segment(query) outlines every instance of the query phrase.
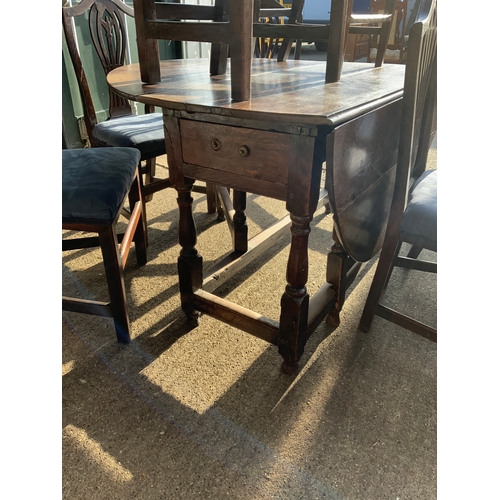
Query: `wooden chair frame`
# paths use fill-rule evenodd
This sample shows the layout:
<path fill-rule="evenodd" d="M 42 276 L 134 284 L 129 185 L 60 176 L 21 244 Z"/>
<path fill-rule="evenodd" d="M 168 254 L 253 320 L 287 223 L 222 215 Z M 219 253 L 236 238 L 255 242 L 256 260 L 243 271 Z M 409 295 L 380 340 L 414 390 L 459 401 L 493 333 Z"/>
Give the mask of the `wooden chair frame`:
<path fill-rule="evenodd" d="M 437 23 L 436 0 L 422 0 L 428 16 L 424 20 L 411 26 L 409 42 L 403 101 L 401 133 L 398 156 L 398 162 L 393 199 L 386 234 L 375 274 L 360 321 L 359 328 L 367 333 L 371 325 L 374 315 L 378 315 L 432 341 L 437 341 L 437 333 L 436 329 L 387 307 L 380 303 L 380 298 L 387 284 L 394 266 L 431 272 L 437 272 L 437 264 L 416 260 L 423 247 L 436 252 L 437 248 L 418 241 L 410 241 L 412 247 L 407 257 L 398 256 L 401 245 L 405 240 L 400 237 L 399 228 L 407 205 L 409 193 L 414 183 L 424 172 L 429 149 L 435 130 L 435 119 L 437 95 Z"/>
<path fill-rule="evenodd" d="M 393 16 L 391 22 L 386 50 L 399 50 L 399 56 L 397 61 L 393 61 L 387 60 L 387 54 L 383 55 L 386 62 L 393 62 L 400 63 L 404 62 L 406 54 L 405 50 L 406 48 L 405 35 L 408 4 L 407 0 L 395 0 Z M 369 37 L 369 46 L 368 63 L 376 60 L 377 56 L 373 57 L 371 55 L 371 47 L 377 47 L 377 55 L 378 53 L 378 43 L 376 34 Z M 377 4 L 384 5 L 386 0 L 371 0 L 371 8 L 374 13 L 382 8 L 377 8 Z"/>
<path fill-rule="evenodd" d="M 262 8 L 263 0 L 215 0 L 214 6 L 176 4 L 171 2 L 156 2 L 152 0 L 134 0 L 139 57 L 142 81 L 146 83 L 161 82 L 157 39 L 208 42 L 212 43 L 210 70 L 211 75 L 225 74 L 227 67 L 228 50 L 231 54 L 231 94 L 233 100 L 242 101 L 251 99 L 251 61 L 254 45 L 253 37 L 262 38 L 280 38 L 284 40 L 278 55 L 278 61 L 287 60 L 293 40 L 323 41 L 328 42 L 327 63 L 325 79 L 327 83 L 339 81 L 341 75 L 348 32 L 360 32 L 380 35 L 381 57 L 376 60 L 376 67 L 381 65 L 386 48 L 395 0 L 387 0 L 387 15 L 352 16 L 352 0 L 331 0 L 330 23 L 323 25 L 307 25 L 302 23 L 302 12 L 304 0 L 293 0 L 291 8 L 274 7 Z M 288 24 L 259 23 L 259 17 L 288 17 Z M 351 27 L 351 23 L 380 23 L 380 26 Z"/>
<path fill-rule="evenodd" d="M 380 36 L 378 45 L 380 56 L 376 58 L 375 67 L 381 67 L 389 39 L 391 23 L 393 17 L 396 0 L 387 0 L 383 14 L 352 14 L 353 0 L 331 0 L 330 23 L 322 25 L 311 25 L 302 23 L 302 12 L 305 0 L 293 0 L 291 8 L 283 9 L 270 9 L 260 8 L 261 0 L 255 0 L 255 8 L 263 15 L 288 17 L 288 23 L 280 26 L 254 24 L 254 36 L 273 36 L 284 39 L 278 54 L 278 61 L 287 60 L 294 40 L 298 43 L 295 54 L 296 59 L 300 59 L 300 47 L 303 40 L 327 43 L 327 65 L 325 79 L 326 83 L 336 82 L 340 80 L 343 65 L 348 34 L 366 34 Z"/>
<path fill-rule="evenodd" d="M 118 342 L 126 344 L 130 342 L 130 325 L 123 273 L 132 243 L 134 241 L 138 265 L 146 264 L 147 232 L 139 172 L 137 170 L 128 196 L 131 209 L 131 214 L 125 233 L 118 235 L 116 227 L 119 215 L 109 224 L 105 224 L 78 222 L 63 222 L 62 229 L 87 232 L 88 233 L 97 233 L 98 237 L 91 237 L 75 238 L 63 240 L 63 251 L 100 246 L 102 253 L 110 301 L 106 302 L 94 300 L 89 300 L 62 296 L 62 309 L 70 311 L 113 318 Z"/>

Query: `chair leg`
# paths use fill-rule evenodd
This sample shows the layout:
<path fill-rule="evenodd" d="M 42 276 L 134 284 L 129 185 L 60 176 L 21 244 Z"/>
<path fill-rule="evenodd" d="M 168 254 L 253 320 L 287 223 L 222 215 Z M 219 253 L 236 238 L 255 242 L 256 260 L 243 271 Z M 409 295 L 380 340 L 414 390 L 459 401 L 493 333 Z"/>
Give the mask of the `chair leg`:
<path fill-rule="evenodd" d="M 154 181 L 153 180 L 156 172 L 156 158 L 152 158 L 152 159 L 145 160 L 145 166 L 144 170 L 145 176 L 144 183 L 145 185 L 149 184 Z M 153 194 L 151 194 L 146 196 L 144 201 L 147 202 L 151 201 L 153 197 Z"/>
<path fill-rule="evenodd" d="M 129 192 L 129 202 L 132 212 L 136 203 L 141 202 L 141 210 L 142 214 L 135 230 L 134 239 L 136 256 L 138 265 L 144 265 L 147 261 L 147 257 L 148 237 L 146 220 L 146 205 L 142 197 L 141 184 L 141 177 L 137 171 L 132 186 Z"/>
<path fill-rule="evenodd" d="M 294 60 L 300 60 L 301 55 L 302 41 L 302 40 L 298 39 L 300 40 L 296 40 L 295 45 Z"/>
<path fill-rule="evenodd" d="M 118 342 L 126 344 L 130 342 L 130 324 L 127 309 L 127 304 L 121 259 L 116 232 L 116 226 L 114 225 L 103 228 L 99 233 L 101 248 L 110 298 L 110 301 Z"/>
<path fill-rule="evenodd" d="M 333 83 L 340 80 L 344 59 L 345 49 L 349 27 L 350 14 L 352 10 L 352 0 L 340 0 L 336 2 L 332 2 L 330 16 L 330 28 L 326 65 L 326 72 L 325 83 Z"/>
<path fill-rule="evenodd" d="M 394 20 L 389 21 L 391 22 L 386 22 L 382 25 L 378 42 L 377 53 L 375 63 L 375 67 L 381 67 L 383 63 L 385 57 L 385 53 L 387 49 L 391 28 Z M 393 18 L 395 14 L 394 10 L 395 4 L 395 0 L 386 0 L 385 13 L 392 13 Z"/>
<path fill-rule="evenodd" d="M 424 247 L 416 245 L 412 245 L 407 255 L 408 258 L 417 259 Z"/>
<path fill-rule="evenodd" d="M 370 288 L 365 306 L 358 327 L 362 332 L 368 332 L 370 328 L 382 293 L 387 283 L 387 277 L 391 272 L 399 241 L 396 234 L 391 236 L 387 235 L 383 245 L 376 271 Z"/>
<path fill-rule="evenodd" d="M 394 252 L 393 258 L 391 262 L 391 265 L 388 271 L 383 285 L 382 292 L 383 293 L 387 287 L 389 281 L 392 275 L 395 266 L 394 264 L 396 259 L 399 254 L 402 245 L 402 241 L 398 240 L 398 242 L 396 248 Z"/>
<path fill-rule="evenodd" d="M 216 199 L 217 197 L 215 185 L 213 183 L 207 182 L 206 185 L 207 207 L 208 214 L 209 213 L 215 213 L 216 211 Z"/>

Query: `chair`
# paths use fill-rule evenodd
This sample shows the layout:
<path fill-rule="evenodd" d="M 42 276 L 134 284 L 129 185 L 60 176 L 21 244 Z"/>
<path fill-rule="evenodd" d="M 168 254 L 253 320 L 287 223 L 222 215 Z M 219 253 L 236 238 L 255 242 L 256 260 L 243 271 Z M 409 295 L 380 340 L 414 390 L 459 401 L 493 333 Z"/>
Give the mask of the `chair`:
<path fill-rule="evenodd" d="M 292 12 L 290 8 L 285 8 L 281 3 L 276 0 L 261 0 L 261 4 L 256 22 L 270 24 L 284 24 L 285 18 L 288 18 L 290 24 L 290 16 Z M 257 37 L 255 41 L 255 46 L 254 55 L 258 58 L 272 58 L 277 57 L 280 50 L 284 50 L 281 37 L 273 36 L 267 37 Z M 297 40 L 295 48 L 294 59 L 300 59 L 301 47 L 301 40 Z M 291 43 L 287 48 L 286 59 L 291 48 Z M 281 60 L 284 60 L 282 55 Z M 300 17 L 298 20 L 301 21 Z"/>
<path fill-rule="evenodd" d="M 97 233 L 98 237 L 92 236 L 63 239 L 63 251 L 100 246 L 102 253 L 110 300 L 106 302 L 67 297 L 62 298 L 62 310 L 71 311 L 109 317 L 113 318 L 118 341 L 122 343 L 130 343 L 130 326 L 123 275 L 123 270 L 127 261 L 131 245 L 134 240 L 138 265 L 146 264 L 147 233 L 138 166 L 141 151 L 133 148 L 87 148 L 66 150 L 62 150 L 62 230 L 81 231 L 87 233 Z M 116 225 L 128 193 L 131 213 L 125 233 L 118 236 Z"/>
<path fill-rule="evenodd" d="M 304 1 L 295 4 L 291 4 L 291 7 L 285 7 L 276 0 L 255 0 L 254 10 L 259 13 L 255 20 L 256 23 L 263 23 L 269 25 L 280 25 L 281 28 L 286 25 L 285 29 L 287 33 L 290 27 L 298 24 L 302 22 L 302 13 Z M 257 41 L 264 40 L 270 40 L 272 52 L 260 56 L 274 58 L 276 55 L 279 62 L 283 61 L 287 59 L 291 50 L 293 40 L 289 38 L 284 38 L 278 34 L 272 32 L 276 31 L 269 26 L 263 28 L 258 24 L 254 24 L 254 34 L 257 38 Z M 294 56 L 296 60 L 300 59 L 302 40 L 297 38 Z M 258 37 L 262 30 L 268 32 L 267 36 Z M 285 24 L 285 17 L 287 21 Z"/>
<path fill-rule="evenodd" d="M 225 74 L 226 70 L 227 54 L 229 49 L 231 54 L 231 98 L 236 101 L 245 101 L 250 99 L 251 92 L 250 79 L 253 43 L 252 38 L 253 8 L 253 0 L 215 0 L 214 6 L 204 5 L 182 4 L 170 2 L 156 2 L 152 0 L 134 0 L 134 5 L 141 79 L 146 83 L 156 83 L 160 81 L 160 69 L 157 39 L 208 42 L 213 43 L 210 67 L 211 75 Z"/>
<path fill-rule="evenodd" d="M 154 193 L 173 186 L 169 178 L 155 178 L 156 158 L 166 154 L 162 113 L 154 113 L 154 107 L 147 106 L 143 115 L 134 115 L 129 102 L 113 92 L 109 91 L 109 117 L 106 121 L 98 122 L 95 105 L 80 53 L 74 24 L 76 19 L 81 23 L 87 23 L 90 31 L 91 40 L 98 58 L 106 75 L 112 70 L 125 64 L 127 49 L 127 16 L 134 17 L 133 9 L 120 0 L 84 0 L 73 6 L 62 6 L 62 21 L 69 53 L 76 75 L 84 111 L 84 121 L 91 147 L 135 147 L 141 152 L 141 161 L 145 165 L 140 169 L 144 177 L 142 192 L 145 201 L 149 201 Z M 208 212 L 213 214 L 216 210 L 214 186 L 210 185 L 204 186 L 194 186 L 195 191 L 207 193 Z"/>
<path fill-rule="evenodd" d="M 389 39 L 391 24 L 394 16 L 395 0 L 386 0 L 382 13 L 358 14 L 352 13 L 353 0 L 332 0 L 331 3 L 329 24 L 320 25 L 302 24 L 302 12 L 305 0 L 293 0 L 291 8 L 283 10 L 281 15 L 288 17 L 288 23 L 282 26 L 268 25 L 262 26 L 254 25 L 254 36 L 269 36 L 282 37 L 284 40 L 278 54 L 278 61 L 283 61 L 287 59 L 294 39 L 298 45 L 295 54 L 295 59 L 299 59 L 302 40 L 314 42 L 319 46 L 324 46 L 327 53 L 326 84 L 340 80 L 348 34 L 365 34 L 379 36 L 378 51 L 381 55 L 375 59 L 375 67 L 381 67 Z M 260 9 L 261 14 L 280 15 L 279 9 Z M 257 6 L 261 0 L 256 0 Z"/>
<path fill-rule="evenodd" d="M 437 171 L 431 170 L 425 171 L 427 156 L 435 129 L 437 73 L 437 27 L 436 0 L 423 0 L 427 14 L 426 20 L 415 23 L 410 30 L 404 89 L 400 140 L 394 194 L 385 237 L 378 264 L 361 318 L 359 328 L 366 333 L 370 328 L 374 315 L 380 316 L 430 340 L 437 342 L 437 333 L 436 329 L 381 304 L 380 299 L 389 279 L 394 266 L 437 273 L 436 263 L 422 261 L 417 259 L 422 248 L 437 252 Z M 403 241 L 412 245 L 407 257 L 398 256 Z"/>
<path fill-rule="evenodd" d="M 408 8 L 408 0 L 396 0 L 395 4 L 393 17 L 390 25 L 390 29 L 386 51 L 384 58 L 385 62 L 394 63 L 403 63 L 406 55 L 406 45 L 407 39 L 405 35 L 405 24 Z M 369 52 L 368 61 L 371 62 L 376 60 L 378 49 L 371 45 L 377 45 L 375 42 L 376 36 L 370 36 L 369 41 Z M 370 7 L 372 13 L 383 13 L 385 6 L 385 0 L 371 0 Z"/>

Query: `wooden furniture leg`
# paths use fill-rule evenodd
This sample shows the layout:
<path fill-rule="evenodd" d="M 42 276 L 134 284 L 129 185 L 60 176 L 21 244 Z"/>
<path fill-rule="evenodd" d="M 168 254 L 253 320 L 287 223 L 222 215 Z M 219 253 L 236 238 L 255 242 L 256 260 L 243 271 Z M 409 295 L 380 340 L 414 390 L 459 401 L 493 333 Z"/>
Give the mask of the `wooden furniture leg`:
<path fill-rule="evenodd" d="M 234 210 L 233 223 L 233 250 L 239 252 L 246 252 L 248 249 L 248 227 L 246 221 L 246 216 L 245 212 L 246 206 L 246 192 L 234 190 L 233 195 L 233 206 Z"/>
<path fill-rule="evenodd" d="M 326 69 L 326 83 L 331 83 L 339 81 L 341 76 L 344 59 L 346 37 L 349 27 L 349 20 L 352 9 L 352 0 L 338 0 L 332 3 L 330 15 L 330 29 L 332 32 L 329 37 L 326 59 L 327 60 Z"/>
<path fill-rule="evenodd" d="M 367 299 L 359 324 L 359 329 L 364 332 L 368 332 L 371 326 L 380 297 L 388 281 L 386 278 L 392 266 L 395 253 L 398 246 L 398 233 L 386 235 L 386 240 L 380 254 L 379 261 Z"/>
<path fill-rule="evenodd" d="M 332 246 L 327 258 L 327 272 L 326 281 L 332 285 L 337 292 L 335 305 L 329 313 L 326 319 L 327 324 L 336 328 L 340 325 L 340 312 L 345 301 L 345 296 L 348 285 L 347 275 L 349 271 L 356 262 L 344 251 L 334 228 L 333 235 L 334 244 Z"/>
<path fill-rule="evenodd" d="M 161 81 L 160 68 L 160 60 L 158 42 L 156 39 L 147 38 L 145 24 L 148 21 L 156 21 L 156 10 L 155 3 L 149 0 L 134 0 L 134 8 L 137 37 L 137 42 L 139 58 L 141 62 L 140 69 L 142 81 L 148 83 L 157 83 Z"/>
<path fill-rule="evenodd" d="M 423 249 L 423 247 L 419 245 L 413 244 L 415 245 L 412 245 L 407 255 L 408 258 L 417 259 Z"/>
<path fill-rule="evenodd" d="M 125 287 L 121 262 L 119 246 L 115 227 L 109 226 L 99 231 L 99 237 L 105 271 L 110 299 L 110 304 L 118 340 L 120 342 L 126 344 L 130 342 L 130 324 L 127 309 L 127 303 L 125 291 Z"/>
<path fill-rule="evenodd" d="M 202 258 L 196 248 L 197 237 L 195 224 L 192 211 L 193 199 L 191 195 L 192 187 L 194 180 L 185 178 L 185 185 L 181 187 L 176 186 L 178 194 L 177 202 L 179 207 L 179 230 L 178 234 L 181 247 L 178 263 L 179 284 L 181 299 L 181 306 L 189 321 L 197 321 L 199 314 L 198 314 L 193 305 L 193 293 L 202 286 Z"/>
<path fill-rule="evenodd" d="M 287 284 L 281 300 L 281 309 L 278 346 L 279 352 L 283 357 L 282 372 L 292 374 L 298 369 L 298 361 L 303 353 L 306 340 L 309 304 L 309 295 L 306 288 L 306 284 L 308 276 L 308 241 L 312 216 L 306 216 L 300 217 L 291 215 L 291 246 L 286 275 Z"/>
<path fill-rule="evenodd" d="M 321 153 L 321 142 L 313 137 L 301 136 L 292 136 L 291 141 L 292 147 L 290 156 L 292 163 L 289 170 L 286 207 L 290 214 L 291 224 L 291 245 L 287 267 L 286 276 L 287 284 L 281 300 L 281 310 L 278 337 L 278 349 L 283 358 L 282 371 L 290 374 L 297 371 L 299 360 L 304 351 L 307 335 L 309 304 L 309 297 L 306 286 L 308 275 L 308 242 L 310 230 L 310 225 L 318 203 L 323 157 Z"/>
<path fill-rule="evenodd" d="M 138 171 L 131 188 L 128 197 L 130 207 L 134 207 L 139 203 L 140 203 L 142 218 L 138 221 L 136 226 L 133 240 L 135 245 L 136 256 L 138 265 L 144 265 L 147 261 L 147 248 L 149 244 L 147 228 L 146 206 L 142 194 L 142 177 Z M 128 246 L 126 241 L 125 247 Z"/>
<path fill-rule="evenodd" d="M 217 197 L 215 185 L 213 183 L 207 182 L 206 185 L 207 207 L 207 212 L 210 213 L 214 213 L 216 212 L 217 204 Z"/>

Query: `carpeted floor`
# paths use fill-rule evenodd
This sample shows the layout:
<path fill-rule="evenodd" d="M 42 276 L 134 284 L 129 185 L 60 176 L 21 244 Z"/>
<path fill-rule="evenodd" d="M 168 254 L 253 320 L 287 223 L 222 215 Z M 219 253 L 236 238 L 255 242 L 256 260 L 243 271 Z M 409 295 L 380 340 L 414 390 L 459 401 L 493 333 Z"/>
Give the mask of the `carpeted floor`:
<path fill-rule="evenodd" d="M 176 263 L 178 253 L 175 191 L 159 192 L 147 206 L 149 235 L 148 264 L 137 268 L 132 253 L 125 274 L 134 341 L 126 347 L 116 343 L 112 320 L 63 311 L 63 404 L 63 498 L 68 500 L 91 499 L 249 499 L 428 500 L 436 498 L 436 345 L 377 317 L 369 335 L 357 331 L 357 325 L 375 268 L 375 259 L 365 268 L 348 295 L 337 331 L 322 323 L 309 340 L 296 378 L 280 374 L 281 359 L 275 347 L 204 315 L 198 327 L 189 331 L 179 306 Z M 245 271 L 218 289 L 218 294 L 278 320 L 288 249 L 286 238 Z M 436 324 L 436 275 L 396 270 L 386 294 L 388 301 Z M 63 256 L 63 293 L 106 299 L 106 290 L 99 249 L 67 252 Z M 206 213 L 205 195 L 195 194 L 195 217 L 199 233 L 198 246 L 206 268 L 230 250 L 231 243 L 226 224 Z M 332 217 L 320 210 L 311 231 L 309 292 L 313 293 L 323 284 L 327 253 L 331 245 Z M 249 194 L 247 214 L 251 236 L 286 213 L 282 203 Z M 430 167 L 436 168 L 436 149 L 431 150 Z"/>

